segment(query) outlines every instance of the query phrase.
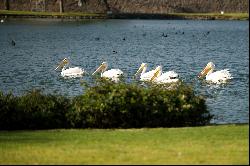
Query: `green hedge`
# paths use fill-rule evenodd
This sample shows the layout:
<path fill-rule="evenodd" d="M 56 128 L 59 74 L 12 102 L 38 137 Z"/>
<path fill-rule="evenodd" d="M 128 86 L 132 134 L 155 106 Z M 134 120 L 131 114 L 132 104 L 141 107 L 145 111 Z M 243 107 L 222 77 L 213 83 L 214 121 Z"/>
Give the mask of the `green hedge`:
<path fill-rule="evenodd" d="M 40 92 L 40 90 L 33 90 L 24 95 L 20 97 L 13 96 L 12 94 L 3 95 L 3 93 L 0 93 L 0 129 L 36 129 L 59 128 L 66 128 L 70 127 L 69 122 L 68 124 L 67 119 L 68 109 L 69 111 L 71 106 L 70 104 L 70 100 L 62 96 L 58 95 L 45 95 Z"/>
<path fill-rule="evenodd" d="M 208 124 L 212 117 L 207 109 L 204 98 L 200 96 L 195 95 L 194 90 L 189 86 L 182 83 L 175 87 L 150 85 L 144 86 L 137 83 L 131 83 L 129 84 L 122 82 L 116 84 L 110 81 L 99 79 L 94 85 L 90 86 L 86 85 L 84 94 L 73 98 L 69 98 L 59 95 L 46 95 L 38 90 L 31 91 L 22 96 L 17 97 L 11 94 L 4 95 L 1 91 L 0 96 L 0 130 L 33 129 L 70 128 L 130 128 L 153 127 L 167 127 L 198 126 Z"/>

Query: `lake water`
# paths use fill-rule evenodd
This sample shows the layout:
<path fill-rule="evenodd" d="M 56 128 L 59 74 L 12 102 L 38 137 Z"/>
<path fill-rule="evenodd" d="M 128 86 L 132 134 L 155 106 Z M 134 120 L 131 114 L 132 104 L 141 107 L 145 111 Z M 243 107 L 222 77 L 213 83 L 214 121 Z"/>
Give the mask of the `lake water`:
<path fill-rule="evenodd" d="M 206 96 L 208 108 L 215 116 L 211 121 L 211 123 L 221 124 L 226 123 L 249 123 L 249 28 L 249 21 L 227 21 L 165 20 L 128 20 L 107 20 L 79 21 L 25 20 L 10 20 L 0 24 L 0 56 L 1 60 L 0 71 L 0 90 L 6 93 L 12 91 L 15 95 L 20 95 L 34 88 L 43 89 L 45 92 L 52 93 L 56 92 L 70 96 L 74 96 L 83 93 L 83 88 L 80 84 L 80 80 L 91 81 L 91 77 L 87 75 L 82 78 L 69 79 L 65 79 L 60 76 L 60 71 L 54 70 L 58 63 L 65 57 L 70 57 L 70 66 L 79 66 L 85 69 L 90 74 L 99 66 L 102 61 L 107 61 L 110 68 L 120 68 L 125 74 L 126 81 L 131 81 L 132 77 L 142 62 L 148 63 L 148 68 L 153 69 L 157 65 L 162 65 L 164 71 L 175 70 L 184 82 L 193 83 L 197 93 Z M 197 74 L 202 70 L 209 61 L 214 62 L 217 70 L 228 68 L 234 78 L 227 84 L 218 86 L 205 84 L 196 79 Z M 15 46 L 11 45 L 11 40 L 16 42 Z M 167 37 L 162 36 L 163 32 Z"/>

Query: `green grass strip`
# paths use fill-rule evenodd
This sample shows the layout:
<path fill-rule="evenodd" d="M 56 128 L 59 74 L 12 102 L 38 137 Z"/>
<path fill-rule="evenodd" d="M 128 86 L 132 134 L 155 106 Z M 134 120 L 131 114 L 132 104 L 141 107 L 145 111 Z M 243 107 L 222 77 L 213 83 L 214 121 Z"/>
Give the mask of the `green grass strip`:
<path fill-rule="evenodd" d="M 249 165 L 249 124 L 244 125 L 224 125 L 200 127 L 172 128 L 153 128 L 131 129 L 73 129 L 22 131 L 0 131 L 0 164 L 234 164 L 238 164 Z"/>
<path fill-rule="evenodd" d="M 64 13 L 56 12 L 42 12 L 22 11 L 18 11 L 4 10 L 0 10 L 0 15 L 15 16 L 48 16 L 75 17 L 77 16 L 82 17 L 106 17 L 106 14 L 104 13 L 92 13 L 72 12 L 62 12 Z M 170 14 L 165 14 L 167 15 L 175 17 L 190 18 L 190 19 L 201 18 L 206 18 L 222 19 L 241 20 L 248 20 L 249 18 L 249 13 L 226 13 L 222 14 L 218 13 L 168 13 Z"/>
<path fill-rule="evenodd" d="M 179 17 L 185 17 L 187 18 L 192 17 L 190 18 L 195 17 L 205 17 L 219 19 L 224 19 L 241 20 L 248 20 L 249 18 L 249 13 L 223 13 L 225 14 L 217 13 L 171 13 L 168 15 Z"/>

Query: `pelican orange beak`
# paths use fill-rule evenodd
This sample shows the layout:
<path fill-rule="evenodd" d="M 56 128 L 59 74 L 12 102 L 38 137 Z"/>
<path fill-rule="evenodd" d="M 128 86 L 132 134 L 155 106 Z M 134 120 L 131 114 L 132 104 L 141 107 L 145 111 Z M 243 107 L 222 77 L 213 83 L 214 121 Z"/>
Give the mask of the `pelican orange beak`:
<path fill-rule="evenodd" d="M 155 70 L 154 74 L 153 75 L 150 80 L 150 82 L 154 81 L 155 79 L 161 75 L 161 67 L 157 67 Z"/>
<path fill-rule="evenodd" d="M 65 65 L 69 63 L 68 59 L 66 58 L 64 58 L 55 69 L 56 70 L 59 68 L 63 68 Z"/>
<path fill-rule="evenodd" d="M 145 68 L 146 64 L 144 63 L 143 62 L 135 74 L 136 77 L 140 72 L 143 72 L 141 71 Z"/>
<path fill-rule="evenodd" d="M 198 74 L 198 78 L 200 78 L 206 76 L 207 74 L 212 68 L 211 66 L 207 66 Z"/>
<path fill-rule="evenodd" d="M 95 71 L 91 74 L 94 75 L 98 72 L 102 72 L 106 70 L 107 66 L 107 64 L 106 63 L 102 63 L 96 70 L 97 71 Z"/>

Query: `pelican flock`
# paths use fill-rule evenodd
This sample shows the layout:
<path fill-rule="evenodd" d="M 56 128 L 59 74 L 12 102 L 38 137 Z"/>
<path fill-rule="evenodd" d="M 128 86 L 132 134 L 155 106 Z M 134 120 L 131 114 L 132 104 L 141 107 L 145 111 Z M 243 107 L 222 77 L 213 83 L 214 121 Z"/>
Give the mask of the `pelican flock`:
<path fill-rule="evenodd" d="M 135 76 L 138 76 L 140 73 L 140 81 L 150 81 L 152 77 L 153 77 L 155 72 L 157 69 L 157 68 L 153 70 L 146 72 L 148 64 L 147 66 L 147 63 L 142 63 L 136 73 Z"/>
<path fill-rule="evenodd" d="M 118 82 L 120 79 L 122 75 L 123 77 L 123 71 L 119 69 L 113 69 L 107 70 L 108 66 L 107 62 L 102 62 L 102 63 L 95 71 L 92 75 L 94 75 L 98 72 L 102 73 L 101 74 L 101 77 L 107 78 L 113 80 L 111 81 Z"/>
<path fill-rule="evenodd" d="M 162 71 L 162 67 L 161 65 L 150 71 L 146 72 L 148 64 L 146 63 L 142 63 L 139 68 L 135 74 L 135 76 L 139 76 L 140 73 L 140 81 L 145 81 L 154 83 L 159 84 L 175 83 L 179 81 L 179 74 L 172 70 L 170 71 L 164 72 Z M 214 84 L 226 83 L 228 80 L 233 78 L 230 73 L 229 69 L 225 69 L 213 72 L 215 68 L 215 66 L 213 62 L 209 62 L 203 70 L 198 74 L 198 78 L 202 78 L 205 77 L 205 80 L 209 83 L 216 83 Z M 124 75 L 123 71 L 119 69 L 113 69 L 107 70 L 108 66 L 107 62 L 102 62 L 100 66 L 94 71 L 92 75 L 94 75 L 99 72 L 101 73 L 101 77 L 107 78 L 115 82 L 119 82 L 120 78 Z M 61 72 L 61 76 L 66 77 L 81 77 L 85 72 L 82 68 L 78 67 L 67 68 L 65 67 L 69 64 L 69 60 L 66 58 L 64 58 L 55 69 L 56 70 L 60 68 L 62 68 Z"/>
<path fill-rule="evenodd" d="M 230 73 L 229 70 L 230 69 L 225 69 L 214 72 L 213 73 L 215 66 L 213 62 L 209 62 L 203 70 L 199 73 L 198 78 L 203 78 L 205 76 L 206 81 L 209 82 L 217 84 L 224 83 L 228 81 L 228 80 L 233 78 Z"/>
<path fill-rule="evenodd" d="M 66 67 L 69 63 L 69 60 L 66 58 L 64 58 L 55 69 L 56 70 L 60 68 L 62 68 L 61 72 L 61 76 L 66 77 L 81 77 L 84 73 L 84 69 L 83 69 L 79 67 L 66 68 Z"/>
<path fill-rule="evenodd" d="M 155 71 L 154 75 L 151 77 L 150 81 L 151 81 L 158 84 L 173 83 L 175 83 L 179 81 L 179 76 L 177 72 L 176 74 L 176 72 L 172 70 L 173 71 L 162 72 L 162 66 L 159 66 Z"/>

